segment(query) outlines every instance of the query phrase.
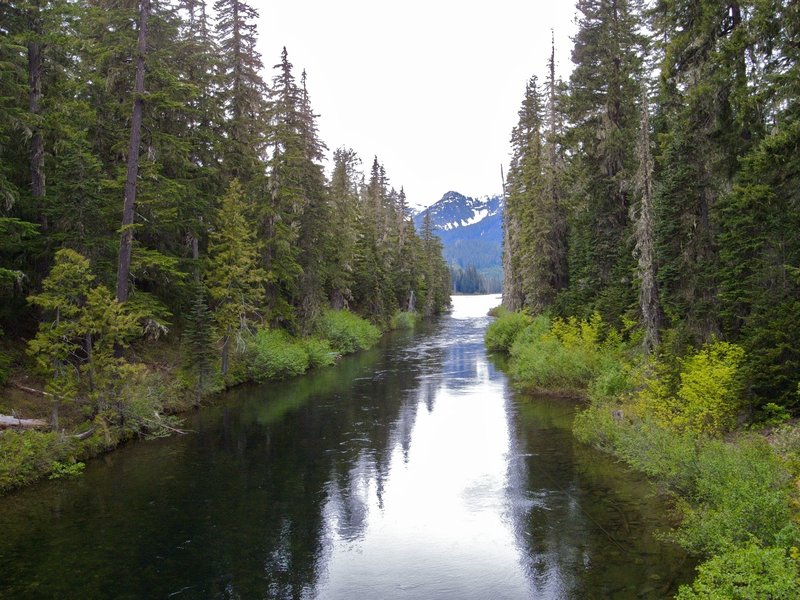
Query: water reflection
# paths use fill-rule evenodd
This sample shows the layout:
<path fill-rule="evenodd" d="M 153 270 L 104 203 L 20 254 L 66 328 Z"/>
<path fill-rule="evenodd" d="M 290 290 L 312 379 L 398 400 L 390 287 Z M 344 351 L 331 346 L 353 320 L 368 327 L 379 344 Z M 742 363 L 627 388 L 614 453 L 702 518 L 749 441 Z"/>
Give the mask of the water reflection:
<path fill-rule="evenodd" d="M 528 597 L 528 586 L 521 568 L 512 528 L 505 510 L 506 475 L 509 435 L 504 407 L 504 380 L 488 363 L 482 348 L 483 316 L 490 304 L 469 319 L 457 313 L 445 329 L 431 337 L 416 352 L 429 353 L 417 388 L 410 390 L 399 411 L 391 436 L 394 445 L 379 498 L 378 485 L 362 472 L 354 473 L 354 481 L 363 492 L 358 501 L 367 510 L 361 534 L 356 540 L 341 534 L 340 515 L 349 513 L 340 493 L 330 495 L 325 508 L 329 553 L 325 558 L 325 575 L 317 592 L 318 598 L 340 598 L 356 595 L 385 598 L 433 597 L 515 598 Z M 444 356 L 430 356 L 430 350 L 445 348 Z"/>
<path fill-rule="evenodd" d="M 482 343 L 486 311 L 497 299 L 460 297 L 451 316 L 421 330 L 391 335 L 379 349 L 344 360 L 336 367 L 291 382 L 237 389 L 219 406 L 199 411 L 188 426 L 195 435 L 131 445 L 91 464 L 81 479 L 42 484 L 0 502 L 0 598 L 351 598 L 551 598 L 662 597 L 691 575 L 673 547 L 656 542 L 651 533 L 664 525 L 662 505 L 641 481 L 590 449 L 575 446 L 569 431 L 573 408 L 567 404 L 515 396 L 497 366 L 486 358 Z"/>

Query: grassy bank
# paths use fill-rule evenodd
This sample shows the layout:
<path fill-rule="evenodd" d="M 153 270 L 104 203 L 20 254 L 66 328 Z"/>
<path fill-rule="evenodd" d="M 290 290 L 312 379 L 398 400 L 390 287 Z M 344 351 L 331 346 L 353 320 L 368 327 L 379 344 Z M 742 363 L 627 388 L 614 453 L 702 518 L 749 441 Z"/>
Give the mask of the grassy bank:
<path fill-rule="evenodd" d="M 681 526 L 666 535 L 703 560 L 693 585 L 682 587 L 677 597 L 682 599 L 765 598 L 800 598 L 800 542 L 798 484 L 800 480 L 800 429 L 777 406 L 764 414 L 759 424 L 747 424 L 742 400 L 744 352 L 737 346 L 723 342 L 711 343 L 682 357 L 645 358 L 635 336 L 626 336 L 605 325 L 597 315 L 587 320 L 534 317 L 500 311 L 486 334 L 487 348 L 510 355 L 509 373 L 517 385 L 526 389 L 576 395 L 589 400 L 587 408 L 576 416 L 574 428 L 577 438 L 614 455 L 630 466 L 649 475 L 672 499 L 683 520 Z"/>
<path fill-rule="evenodd" d="M 199 405 L 222 390 L 245 382 L 274 380 L 300 375 L 311 369 L 332 365 L 339 357 L 369 348 L 378 341 L 382 332 L 370 322 L 348 311 L 327 311 L 320 319 L 313 336 L 295 337 L 282 330 L 262 329 L 238 340 L 231 350 L 229 371 L 225 376 L 221 375 L 217 358 L 209 356 L 206 360 L 187 360 L 185 347 L 163 341 L 129 347 L 127 359 L 115 373 L 119 378 L 112 382 L 94 381 L 94 388 L 70 390 L 59 398 L 59 429 L 54 431 L 28 430 L 8 430 L 0 432 L 0 495 L 44 477 L 55 478 L 81 473 L 85 460 L 111 450 L 127 440 L 170 435 L 181 431 L 180 419 L 174 415 Z M 45 389 L 46 393 L 30 394 L 9 387 L 0 404 L 0 414 L 16 414 L 47 419 L 51 416 L 54 392 L 40 381 L 24 376 L 30 367 L 20 355 L 16 376 L 30 388 Z M 416 320 L 414 314 L 399 313 L 395 327 L 411 327 Z"/>

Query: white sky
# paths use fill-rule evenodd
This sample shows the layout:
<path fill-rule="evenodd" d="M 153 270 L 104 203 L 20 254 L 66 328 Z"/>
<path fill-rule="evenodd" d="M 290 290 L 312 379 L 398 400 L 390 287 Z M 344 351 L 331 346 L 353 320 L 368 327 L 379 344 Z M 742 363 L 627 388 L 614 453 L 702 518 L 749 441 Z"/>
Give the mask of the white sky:
<path fill-rule="evenodd" d="M 319 118 L 320 135 L 331 151 L 344 145 L 357 151 L 367 172 L 375 154 L 385 166 L 392 186 L 405 187 L 410 204 L 430 205 L 451 189 L 472 197 L 500 192 L 500 164 L 508 165 L 510 130 L 515 125 L 527 78 L 534 74 L 544 78 L 550 49 L 550 28 L 555 30 L 557 71 L 565 78 L 569 74 L 574 7 L 573 0 L 498 0 L 478 2 L 450 0 L 292 0 L 285 2 L 250 0 L 259 11 L 259 48 L 266 68 L 265 79 L 270 82 L 282 48 L 286 45 L 297 79 L 305 67 L 312 105 Z"/>

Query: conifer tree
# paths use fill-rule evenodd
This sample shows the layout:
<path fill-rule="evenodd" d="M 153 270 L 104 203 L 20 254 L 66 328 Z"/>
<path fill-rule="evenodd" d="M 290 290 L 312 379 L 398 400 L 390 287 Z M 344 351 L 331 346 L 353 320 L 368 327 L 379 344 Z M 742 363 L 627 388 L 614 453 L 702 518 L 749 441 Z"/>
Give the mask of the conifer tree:
<path fill-rule="evenodd" d="M 329 275 L 327 281 L 328 293 L 331 307 L 335 309 L 346 308 L 353 299 L 353 291 L 355 280 L 356 258 L 356 249 L 360 225 L 359 200 L 359 189 L 362 177 L 358 170 L 361 161 L 352 149 L 340 148 L 335 151 L 333 157 L 333 169 L 330 186 L 331 216 L 331 231 L 336 233 L 330 238 L 332 242 L 328 246 Z"/>
<path fill-rule="evenodd" d="M 213 350 L 214 341 L 213 336 L 213 316 L 208 307 L 206 296 L 206 291 L 203 286 L 198 285 L 195 290 L 194 297 L 187 316 L 186 325 L 182 338 L 182 347 L 184 368 L 192 377 L 194 399 L 197 404 L 210 390 L 214 389 L 214 364 L 215 354 Z"/>
<path fill-rule="evenodd" d="M 773 3 L 755 3 L 745 10 L 742 2 L 661 0 L 653 10 L 657 39 L 661 40 L 660 141 L 657 158 L 656 215 L 657 254 L 662 301 L 668 324 L 680 328 L 685 343 L 696 344 L 719 334 L 716 272 L 719 265 L 718 249 L 715 245 L 717 201 L 731 186 L 741 158 L 762 134 L 764 124 L 746 72 L 757 81 L 774 61 L 771 57 L 776 26 Z M 754 39 L 759 23 L 767 26 Z"/>
<path fill-rule="evenodd" d="M 777 30 L 775 23 L 783 24 L 784 36 L 777 40 L 774 54 L 762 56 L 758 66 L 764 71 L 762 79 L 751 74 L 753 93 L 759 90 L 764 113 L 770 116 L 766 134 L 742 160 L 731 191 L 720 198 L 717 209 L 719 231 L 716 241 L 719 248 L 720 266 L 718 275 L 721 325 L 725 334 L 737 340 L 746 350 L 744 368 L 749 400 L 757 407 L 769 402 L 795 408 L 799 399 L 797 392 L 800 375 L 800 325 L 796 316 L 800 313 L 800 211 L 797 192 L 800 187 L 800 162 L 797 151 L 800 141 L 800 53 L 795 42 L 800 34 L 800 6 L 788 1 L 777 6 L 757 6 L 749 24 L 748 33 L 759 33 L 756 23 L 765 29 L 754 40 L 760 40 L 753 50 L 765 49 Z"/>
<path fill-rule="evenodd" d="M 95 277 L 91 272 L 88 259 L 71 250 L 63 249 L 56 253 L 54 266 L 43 284 L 43 291 L 28 298 L 29 302 L 45 311 L 47 317 L 40 325 L 37 335 L 30 341 L 28 350 L 48 378 L 47 389 L 53 402 L 51 424 L 54 429 L 58 428 L 59 409 L 63 403 L 75 400 L 83 388 L 98 406 L 107 403 L 116 390 L 125 361 L 116 355 L 116 349 L 126 346 L 129 341 L 142 333 L 135 315 L 127 313 L 104 285 L 92 286 Z M 124 408 L 118 404 L 120 412 Z"/>
<path fill-rule="evenodd" d="M 329 233 L 330 215 L 325 179 L 322 164 L 325 147 L 318 137 L 316 118 L 310 103 L 306 73 L 302 73 L 300 86 L 296 85 L 285 47 L 271 91 L 270 114 L 271 119 L 270 140 L 272 155 L 269 165 L 273 200 L 280 215 L 291 223 L 297 235 L 296 255 L 290 258 L 300 266 L 292 298 L 302 325 L 307 329 L 313 325 L 325 302 L 324 294 L 326 237 Z"/>
<path fill-rule="evenodd" d="M 117 300 L 123 302 L 128 299 L 129 289 L 129 278 L 133 239 L 134 210 L 137 188 L 142 121 L 144 108 L 145 78 L 145 62 L 147 50 L 147 24 L 150 13 L 150 0 L 139 0 L 138 38 L 136 56 L 136 74 L 135 78 L 133 110 L 130 129 L 130 141 L 128 149 L 127 170 L 121 231 L 122 235 L 120 244 L 116 294 Z"/>
<path fill-rule="evenodd" d="M 259 160 L 263 157 L 266 131 L 266 108 L 265 103 L 266 87 L 260 74 L 264 67 L 256 48 L 256 27 L 254 23 L 259 13 L 248 3 L 241 0 L 216 0 L 214 7 L 217 16 L 216 29 L 217 44 L 220 50 L 220 84 L 219 99 L 225 110 L 227 118 L 224 127 L 227 136 L 223 153 L 223 167 L 228 176 L 238 178 L 245 188 L 258 176 L 264 175 Z"/>
<path fill-rule="evenodd" d="M 259 313 L 264 303 L 264 285 L 268 277 L 260 265 L 260 245 L 249 222 L 241 184 L 234 179 L 222 199 L 214 221 L 214 228 L 209 234 L 209 248 L 208 267 L 205 273 L 205 280 L 211 302 L 218 334 L 221 341 L 221 372 L 223 376 L 227 373 L 230 343 L 235 340 L 241 341 L 243 335 L 249 332 L 252 324 L 260 320 Z"/>
<path fill-rule="evenodd" d="M 628 216 L 632 200 L 631 191 L 636 169 L 635 144 L 638 128 L 638 93 L 642 67 L 642 51 L 645 41 L 639 32 L 641 27 L 640 3 L 635 0 L 578 0 L 579 30 L 575 38 L 572 56 L 575 67 L 570 78 L 567 115 L 572 125 L 568 134 L 570 152 L 569 177 L 572 182 L 571 196 L 570 277 L 572 283 L 567 311 L 584 313 L 599 310 L 608 321 L 616 321 L 635 301 L 630 276 L 634 268 L 630 244 L 631 228 Z"/>
<path fill-rule="evenodd" d="M 544 141 L 543 107 L 536 77 L 532 77 L 526 87 L 525 97 L 519 112 L 520 120 L 512 132 L 512 159 L 509 171 L 509 190 L 507 202 L 507 210 L 510 216 L 510 240 L 512 251 L 512 275 L 519 283 L 522 305 L 536 313 L 541 312 L 552 304 L 555 294 L 553 283 L 553 231 L 556 219 L 550 187 L 545 178 L 547 159 Z"/>

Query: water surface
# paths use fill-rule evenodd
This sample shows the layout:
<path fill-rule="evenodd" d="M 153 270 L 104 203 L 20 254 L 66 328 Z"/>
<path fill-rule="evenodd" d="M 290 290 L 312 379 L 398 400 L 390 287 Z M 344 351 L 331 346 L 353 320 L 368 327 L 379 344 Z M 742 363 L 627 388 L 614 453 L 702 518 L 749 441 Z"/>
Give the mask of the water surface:
<path fill-rule="evenodd" d="M 692 578 L 692 565 L 675 545 L 658 541 L 656 532 L 668 529 L 668 509 L 649 484 L 605 456 L 575 442 L 570 431 L 575 408 L 571 402 L 517 395 L 483 348 L 482 335 L 489 320 L 485 311 L 500 300 L 487 297 L 455 297 L 452 314 L 415 331 L 388 335 L 377 349 L 343 360 L 339 365 L 287 382 L 241 388 L 228 393 L 221 403 L 187 417 L 189 435 L 131 444 L 89 464 L 84 475 L 73 480 L 41 483 L 0 501 L 0 598 L 307 598 L 311 599 L 474 598 L 664 598 Z"/>

